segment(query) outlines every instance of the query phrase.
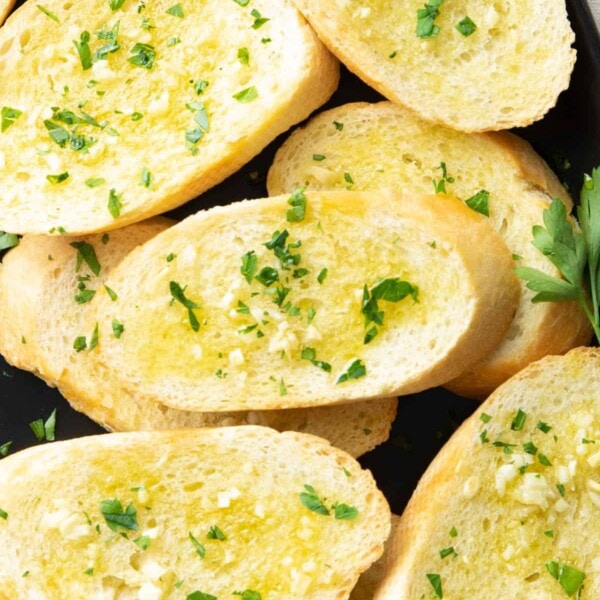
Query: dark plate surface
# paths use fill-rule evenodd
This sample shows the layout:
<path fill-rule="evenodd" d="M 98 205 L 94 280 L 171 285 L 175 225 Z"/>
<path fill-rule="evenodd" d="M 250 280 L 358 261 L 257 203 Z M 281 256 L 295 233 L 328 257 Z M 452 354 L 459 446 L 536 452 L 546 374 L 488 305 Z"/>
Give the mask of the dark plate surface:
<path fill-rule="evenodd" d="M 585 0 L 567 0 L 569 14 L 577 39 L 578 58 L 569 90 L 562 94 L 556 107 L 539 123 L 516 132 L 528 139 L 567 185 L 576 199 L 585 172 L 600 164 L 600 39 Z M 361 459 L 362 464 L 371 469 L 395 512 L 401 512 L 424 470 L 453 431 L 476 407 L 475 402 L 457 397 L 442 389 L 435 389 L 420 394 L 400 398 L 398 414 L 389 441 Z M 28 423 L 40 418 L 46 419 L 56 407 L 57 411 L 56 435 L 59 440 L 103 432 L 104 430 L 83 415 L 74 411 L 56 390 L 48 387 L 33 375 L 11 367 L 0 356 L 0 445 L 12 440 L 12 452 L 37 444 Z M 235 175 L 197 199 L 173 212 L 172 217 L 181 218 L 200 209 L 245 198 L 258 198 L 266 195 L 264 179 L 275 152 L 285 138 L 284 134 Z M 374 101 L 382 98 L 349 73 L 344 71 L 339 89 L 326 107 L 331 107 L 351 101 Z M 565 170 L 566 160 L 572 166 Z"/>

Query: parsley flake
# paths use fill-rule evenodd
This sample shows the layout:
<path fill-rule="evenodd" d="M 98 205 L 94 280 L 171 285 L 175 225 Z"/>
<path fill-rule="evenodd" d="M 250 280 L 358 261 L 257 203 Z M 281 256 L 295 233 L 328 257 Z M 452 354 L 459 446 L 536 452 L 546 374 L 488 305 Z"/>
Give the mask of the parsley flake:
<path fill-rule="evenodd" d="M 180 18 L 184 18 L 184 12 L 182 7 L 180 3 L 179 3 L 172 6 L 166 10 L 166 13 L 172 16 L 174 16 Z"/>
<path fill-rule="evenodd" d="M 466 200 L 465 203 L 468 207 L 477 212 L 489 218 L 489 192 L 483 189 L 482 189 L 473 196 Z"/>
<path fill-rule="evenodd" d="M 286 216 L 287 222 L 299 222 L 303 221 L 306 215 L 307 199 L 304 193 L 304 188 L 300 187 L 294 190 L 287 203 L 293 208 L 287 210 Z"/>
<path fill-rule="evenodd" d="M 548 561 L 545 565 L 550 575 L 556 579 L 564 590 L 570 596 L 574 595 L 581 587 L 586 576 L 585 573 L 574 567 L 554 561 Z"/>
<path fill-rule="evenodd" d="M 96 255 L 93 245 L 83 241 L 71 242 L 69 245 L 77 250 L 77 254 L 75 271 L 79 272 L 82 263 L 85 262 L 94 275 L 98 276 L 101 270 L 101 266 Z"/>
<path fill-rule="evenodd" d="M 109 528 L 115 532 L 121 529 L 138 531 L 137 515 L 137 511 L 131 502 L 124 510 L 121 501 L 117 499 L 105 499 L 100 502 L 100 510 Z"/>
<path fill-rule="evenodd" d="M 299 496 L 301 503 L 309 510 L 318 514 L 325 516 L 329 515 L 330 513 L 329 509 L 324 505 L 313 486 L 306 484 L 304 486 L 305 491 L 301 492 Z"/>
<path fill-rule="evenodd" d="M 185 296 L 185 290 L 187 287 L 182 288 L 178 282 L 171 281 L 169 285 L 171 296 L 172 294 L 173 299 L 183 305 L 188 311 L 188 316 L 191 328 L 196 332 L 199 330 L 200 326 L 199 322 L 193 310 L 194 309 L 199 309 L 200 306 Z"/>
<path fill-rule="evenodd" d="M 11 127 L 14 123 L 22 114 L 21 110 L 5 106 L 0 110 L 1 123 L 0 127 L 0 131 L 3 133 Z"/>
<path fill-rule="evenodd" d="M 189 532 L 189 538 L 196 551 L 199 556 L 203 559 L 205 556 L 206 551 L 204 546 L 197 540 L 191 532 Z"/>
<path fill-rule="evenodd" d="M 40 11 L 51 19 L 58 23 L 59 23 L 59 20 L 57 16 L 53 13 L 40 4 L 36 5 L 36 6 Z"/>
<path fill-rule="evenodd" d="M 132 65 L 147 69 L 152 69 L 156 55 L 154 47 L 148 44 L 140 43 L 136 43 L 130 51 L 132 55 L 128 60 Z"/>
<path fill-rule="evenodd" d="M 258 97 L 258 92 L 255 86 L 250 86 L 234 94 L 233 98 L 242 103 L 248 103 L 254 100 Z"/>
<path fill-rule="evenodd" d="M 427 573 L 426 575 L 434 591 L 435 597 L 442 599 L 443 597 L 442 585 L 441 576 L 438 574 Z"/>
<path fill-rule="evenodd" d="M 457 30 L 464 36 L 468 37 L 474 33 L 477 29 L 477 27 L 470 17 L 466 16 L 456 25 Z"/>
<path fill-rule="evenodd" d="M 366 374 L 366 368 L 360 359 L 355 359 L 349 366 L 346 371 L 341 374 L 337 379 L 336 384 L 340 384 L 348 381 L 358 379 L 364 377 Z"/>

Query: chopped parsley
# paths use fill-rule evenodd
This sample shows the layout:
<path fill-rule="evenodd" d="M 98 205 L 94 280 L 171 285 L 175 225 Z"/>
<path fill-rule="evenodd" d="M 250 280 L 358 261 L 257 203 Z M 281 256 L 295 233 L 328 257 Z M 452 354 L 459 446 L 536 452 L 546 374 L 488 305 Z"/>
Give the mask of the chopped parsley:
<path fill-rule="evenodd" d="M 334 511 L 334 518 L 338 520 L 355 520 L 358 515 L 358 510 L 356 507 L 352 506 L 342 503 L 337 503 L 332 506 L 332 508 Z"/>
<path fill-rule="evenodd" d="M 98 276 L 101 270 L 101 266 L 97 258 L 94 247 L 90 244 L 81 240 L 80 242 L 71 242 L 69 245 L 77 250 L 77 254 L 75 271 L 78 272 L 83 262 L 86 263 L 94 275 Z"/>
<path fill-rule="evenodd" d="M 15 247 L 19 245 L 20 238 L 16 234 L 12 234 L 4 232 L 0 232 L 0 251 Z"/>
<path fill-rule="evenodd" d="M 454 548 L 452 547 L 448 547 L 439 551 L 440 557 L 441 558 L 443 559 L 449 556 L 457 556 L 457 554 Z"/>
<path fill-rule="evenodd" d="M 118 297 L 117 293 L 108 286 L 106 285 L 104 285 L 104 287 L 112 302 L 116 301 L 118 298 Z"/>
<path fill-rule="evenodd" d="M 293 208 L 287 209 L 286 218 L 288 222 L 300 222 L 304 220 L 306 213 L 307 199 L 304 193 L 304 188 L 300 187 L 294 190 L 287 203 Z"/>
<path fill-rule="evenodd" d="M 196 551 L 199 556 L 203 559 L 205 556 L 206 551 L 204 546 L 197 540 L 191 532 L 189 532 L 189 538 Z"/>
<path fill-rule="evenodd" d="M 8 518 L 8 513 L 2 509 L 0 507 L 0 518 L 7 520 Z"/>
<path fill-rule="evenodd" d="M 140 184 L 147 188 L 151 188 L 152 186 L 152 173 L 145 167 L 143 167 L 142 170 L 140 180 Z"/>
<path fill-rule="evenodd" d="M 0 445 L 0 457 L 6 457 L 13 443 L 11 440 Z"/>
<path fill-rule="evenodd" d="M 370 291 L 366 285 L 364 285 L 361 312 L 365 316 L 364 325 L 366 331 L 364 339 L 364 344 L 368 344 L 378 335 L 379 331 L 376 326 L 383 326 L 384 312 L 380 310 L 379 303 L 382 300 L 394 303 L 398 302 L 410 295 L 416 303 L 418 300 L 418 288 L 410 283 L 396 278 L 389 278 L 379 281 Z M 370 323 L 374 324 L 369 328 Z"/>
<path fill-rule="evenodd" d="M 348 381 L 358 379 L 364 377 L 366 374 L 366 368 L 360 359 L 355 359 L 349 366 L 346 371 L 341 374 L 337 379 L 336 384 L 340 384 Z"/>
<path fill-rule="evenodd" d="M 43 6 L 39 4 L 35 5 L 40 11 L 51 19 L 58 23 L 59 23 L 59 20 L 57 16 Z"/>
<path fill-rule="evenodd" d="M 73 43 L 78 53 L 82 67 L 84 71 L 90 69 L 92 66 L 92 57 L 91 50 L 89 44 L 90 38 L 90 34 L 88 31 L 84 31 L 80 34 L 80 38 L 79 42 L 73 39 Z"/>
<path fill-rule="evenodd" d="M 521 431 L 523 428 L 527 417 L 526 413 L 519 409 L 512 421 L 511 426 L 511 430 L 516 431 Z"/>
<path fill-rule="evenodd" d="M 442 599 L 443 598 L 443 594 L 441 576 L 438 574 L 427 573 L 426 575 L 434 591 L 435 597 Z"/>
<path fill-rule="evenodd" d="M 103 178 L 89 178 L 84 182 L 87 187 L 94 188 L 99 186 L 105 183 L 107 181 Z"/>
<path fill-rule="evenodd" d="M 492 416 L 485 413 L 481 413 L 480 418 L 480 419 L 482 422 L 487 424 L 492 418 Z"/>
<path fill-rule="evenodd" d="M 184 18 L 184 12 L 182 7 L 180 3 L 179 3 L 172 6 L 166 10 L 166 13 L 172 16 L 174 16 L 180 18 Z"/>
<path fill-rule="evenodd" d="M 209 130 L 209 118 L 204 103 L 196 101 L 198 102 L 187 103 L 186 107 L 195 113 L 194 116 L 195 127 L 187 130 L 185 134 L 185 138 L 188 144 L 193 145 L 200 141 Z"/>
<path fill-rule="evenodd" d="M 73 346 L 74 350 L 79 353 L 87 348 L 87 341 L 85 336 L 77 336 L 74 341 Z"/>
<path fill-rule="evenodd" d="M 232 592 L 232 596 L 233 595 L 241 596 L 242 600 L 262 600 L 262 597 L 260 593 L 254 590 L 247 589 L 243 591 L 236 591 Z"/>
<path fill-rule="evenodd" d="M 227 539 L 225 535 L 221 529 L 216 525 L 212 525 L 209 529 L 209 530 L 206 536 L 209 539 L 211 539 L 223 541 Z"/>
<path fill-rule="evenodd" d="M 301 359 L 307 360 L 311 362 L 315 366 L 327 372 L 331 372 L 331 366 L 329 363 L 322 361 L 316 359 L 316 352 L 314 348 L 306 347 L 301 350 Z"/>
<path fill-rule="evenodd" d="M 473 210 L 489 218 L 489 191 L 482 189 L 473 196 L 465 201 L 466 205 Z"/>
<path fill-rule="evenodd" d="M 191 82 L 193 85 L 194 91 L 195 91 L 197 95 L 202 95 L 208 86 L 210 84 L 205 80 L 199 79 Z"/>
<path fill-rule="evenodd" d="M 326 156 L 321 154 L 313 154 L 312 158 L 314 162 L 315 161 L 320 162 L 326 159 Z"/>
<path fill-rule="evenodd" d="M 314 487 L 305 483 L 304 487 L 305 491 L 301 492 L 299 497 L 301 502 L 308 510 L 327 517 L 330 513 L 328 508 L 324 504 L 319 497 Z"/>
<path fill-rule="evenodd" d="M 216 596 L 199 591 L 195 591 L 190 594 L 186 596 L 186 600 L 218 600 Z"/>
<path fill-rule="evenodd" d="M 116 11 L 122 7 L 126 0 L 109 0 L 109 7 L 110 7 L 112 11 Z"/>
<path fill-rule="evenodd" d="M 56 412 L 55 408 L 46 421 L 40 418 L 28 424 L 38 441 L 55 441 Z"/>
<path fill-rule="evenodd" d="M 107 499 L 100 502 L 100 511 L 104 518 L 109 528 L 113 531 L 117 531 L 120 529 L 138 531 L 137 515 L 137 511 L 131 502 L 124 510 L 121 501 L 117 499 Z"/>
<path fill-rule="evenodd" d="M 574 595 L 581 587 L 586 577 L 585 573 L 574 567 L 554 561 L 550 561 L 545 563 L 546 568 L 552 577 L 554 577 L 569 596 Z"/>
<path fill-rule="evenodd" d="M 112 328 L 115 338 L 120 339 L 121 336 L 124 331 L 124 325 L 117 320 L 115 318 L 112 322 Z"/>
<path fill-rule="evenodd" d="M 326 278 L 328 273 L 328 269 L 327 268 L 323 268 L 319 273 L 317 277 L 317 280 L 319 284 L 323 284 L 323 283 Z"/>
<path fill-rule="evenodd" d="M 151 543 L 151 539 L 147 536 L 141 536 L 133 540 L 134 543 L 144 551 L 148 549 Z"/>
<path fill-rule="evenodd" d="M 120 215 L 122 206 L 121 197 L 122 196 L 117 194 L 115 189 L 111 188 L 109 192 L 109 197 L 107 206 L 109 211 L 113 218 L 117 219 Z"/>
<path fill-rule="evenodd" d="M 185 296 L 185 290 L 187 286 L 183 288 L 176 281 L 171 281 L 169 285 L 171 295 L 173 299 L 171 303 L 175 300 L 184 306 L 188 311 L 188 316 L 191 328 L 196 332 L 199 330 L 200 324 L 193 310 L 194 309 L 199 309 L 200 306 Z"/>
<path fill-rule="evenodd" d="M 477 29 L 477 27 L 470 17 L 466 16 L 456 25 L 457 30 L 464 36 L 468 37 L 474 33 Z"/>
<path fill-rule="evenodd" d="M 455 182 L 455 178 L 448 175 L 446 163 L 442 161 L 437 169 L 442 170 L 442 177 L 438 182 L 435 178 L 432 180 L 435 192 L 437 194 L 443 193 L 443 194 L 447 193 L 446 187 L 446 183 L 452 184 Z"/>
<path fill-rule="evenodd" d="M 242 65 L 249 65 L 250 59 L 249 52 L 247 48 L 243 47 L 238 49 L 237 53 L 237 57 L 239 61 Z"/>
<path fill-rule="evenodd" d="M 65 181 L 69 178 L 69 172 L 67 171 L 60 174 L 52 174 L 46 175 L 46 179 L 51 183 L 53 184 L 57 184 L 61 183 Z"/>
<path fill-rule="evenodd" d="M 260 12 L 256 9 L 253 9 L 250 14 L 255 19 L 252 25 L 252 28 L 256 30 L 257 29 L 261 28 L 264 24 L 270 20 L 270 19 L 262 16 Z"/>
<path fill-rule="evenodd" d="M 435 23 L 435 19 L 439 16 L 439 8 L 444 0 L 430 0 L 429 4 L 425 4 L 423 8 L 417 10 L 417 17 L 416 36 L 420 38 L 434 38 L 438 36 L 440 29 Z"/>
<path fill-rule="evenodd" d="M 243 255 L 242 259 L 241 272 L 244 277 L 249 284 L 251 283 L 255 275 L 257 269 L 258 259 L 254 251 L 250 251 Z"/>
<path fill-rule="evenodd" d="M 152 69 L 156 55 L 154 47 L 148 44 L 140 43 L 136 43 L 130 51 L 132 55 L 128 60 L 132 65 L 148 69 Z"/>
<path fill-rule="evenodd" d="M 248 103 L 254 100 L 258 97 L 258 92 L 255 86 L 250 86 L 234 94 L 233 98 L 242 103 Z"/>
<path fill-rule="evenodd" d="M 553 428 L 546 423 L 540 421 L 540 422 L 537 423 L 536 428 L 546 434 Z"/>
<path fill-rule="evenodd" d="M 22 111 L 11 107 L 3 106 L 0 112 L 1 121 L 0 130 L 3 133 L 11 127 L 18 118 L 22 115 Z"/>

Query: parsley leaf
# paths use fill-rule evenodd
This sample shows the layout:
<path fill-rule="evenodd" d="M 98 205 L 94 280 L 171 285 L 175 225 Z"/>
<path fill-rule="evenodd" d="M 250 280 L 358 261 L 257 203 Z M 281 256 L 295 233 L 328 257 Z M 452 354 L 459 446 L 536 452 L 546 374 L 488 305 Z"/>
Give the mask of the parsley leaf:
<path fill-rule="evenodd" d="M 287 210 L 286 216 L 287 222 L 299 222 L 303 221 L 306 215 L 307 199 L 304 193 L 304 188 L 300 187 L 295 189 L 292 193 L 291 197 L 288 199 L 288 203 L 292 208 Z"/>
<path fill-rule="evenodd" d="M 305 491 L 301 492 L 299 497 L 302 504 L 311 511 L 321 515 L 326 516 L 330 514 L 329 510 L 322 502 L 313 486 L 306 484 L 304 486 Z"/>
<path fill-rule="evenodd" d="M 203 559 L 205 556 L 206 551 L 204 546 L 199 542 L 191 532 L 189 532 L 189 538 L 193 545 L 198 555 Z"/>
<path fill-rule="evenodd" d="M 457 30 L 464 36 L 467 37 L 473 34 L 477 29 L 477 27 L 470 17 L 466 16 L 456 25 Z"/>
<path fill-rule="evenodd" d="M 262 597 L 260 593 L 254 590 L 247 589 L 243 591 L 235 591 L 231 593 L 234 595 L 241 596 L 242 600 L 262 600 Z"/>
<path fill-rule="evenodd" d="M 73 242 L 69 245 L 77 250 L 77 257 L 75 270 L 78 272 L 81 266 L 82 262 L 86 263 L 94 275 L 98 276 L 101 270 L 101 266 L 97 258 L 94 247 L 90 244 L 86 242 L 81 241 L 79 242 Z"/>
<path fill-rule="evenodd" d="M 216 596 L 199 591 L 195 591 L 187 596 L 186 595 L 186 600 L 218 600 Z"/>
<path fill-rule="evenodd" d="M 544 211 L 543 218 L 545 227 L 537 226 L 533 228 L 533 245 L 545 255 L 555 266 L 563 278 L 553 277 L 533 268 L 523 267 L 515 268 L 515 273 L 527 282 L 527 287 L 538 293 L 532 298 L 532 302 L 565 301 L 575 301 L 579 303 L 590 320 L 597 338 L 600 339 L 600 317 L 599 300 L 600 278 L 600 169 L 594 169 L 591 177 L 586 177 L 581 193 L 581 203 L 577 213 L 581 226 L 581 232 L 575 229 L 568 217 L 565 207 L 560 200 L 554 198 L 549 209 Z M 592 295 L 589 301 L 585 290 L 588 284 Z"/>
<path fill-rule="evenodd" d="M 12 234 L 4 232 L 0 232 L 0 251 L 15 247 L 19 245 L 20 238 L 16 234 Z"/>
<path fill-rule="evenodd" d="M 138 531 L 137 516 L 137 511 L 131 502 L 124 510 L 121 502 L 117 499 L 107 499 L 100 502 L 100 510 L 107 524 L 112 531 L 118 531 L 119 528 L 127 530 Z"/>
<path fill-rule="evenodd" d="M 420 38 L 433 38 L 438 36 L 440 30 L 439 27 L 434 24 L 435 19 L 439 16 L 439 8 L 444 0 L 430 0 L 429 4 L 425 4 L 423 8 L 417 10 L 417 19 L 416 36 Z"/>
<path fill-rule="evenodd" d="M 153 66 L 156 54 L 154 47 L 148 44 L 140 43 L 136 43 L 130 52 L 133 55 L 127 61 L 134 65 L 150 70 Z"/>
<path fill-rule="evenodd" d="M 351 363 L 346 371 L 340 375 L 335 384 L 343 383 L 350 380 L 358 379 L 366 375 L 366 368 L 360 359 L 356 359 Z"/>
<path fill-rule="evenodd" d="M 11 107 L 4 106 L 0 111 L 1 123 L 0 127 L 0 131 L 3 133 L 11 127 L 14 123 L 16 119 L 22 115 L 22 111 Z"/>
<path fill-rule="evenodd" d="M 441 576 L 438 574 L 427 573 L 426 575 L 434 591 L 435 597 L 442 599 L 443 597 L 442 585 Z"/>
<path fill-rule="evenodd" d="M 194 309 L 199 309 L 200 306 L 185 296 L 185 290 L 187 286 L 183 288 L 176 281 L 171 281 L 169 285 L 171 294 L 174 300 L 175 300 L 187 308 L 190 325 L 195 332 L 199 331 L 200 324 L 193 310 Z"/>
<path fill-rule="evenodd" d="M 466 205 L 473 210 L 489 218 L 489 191 L 482 189 L 474 195 L 465 201 Z"/>
<path fill-rule="evenodd" d="M 558 580 L 558 581 L 561 586 L 569 596 L 574 595 L 581 587 L 583 582 L 586 577 L 585 573 L 575 568 L 565 564 L 554 561 L 550 561 L 544 564 L 551 576 Z"/>

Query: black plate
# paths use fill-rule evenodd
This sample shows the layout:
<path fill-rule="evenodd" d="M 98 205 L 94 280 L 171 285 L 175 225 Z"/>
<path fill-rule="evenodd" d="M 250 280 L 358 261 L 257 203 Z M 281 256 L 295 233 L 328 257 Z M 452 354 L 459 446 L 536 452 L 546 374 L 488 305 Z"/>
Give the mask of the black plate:
<path fill-rule="evenodd" d="M 562 94 L 556 107 L 541 121 L 516 133 L 529 140 L 554 169 L 576 197 L 584 174 L 600 164 L 600 38 L 585 0 L 568 0 L 569 14 L 577 39 L 578 58 L 569 90 Z M 454 430 L 477 406 L 474 402 L 457 397 L 442 389 L 435 389 L 424 393 L 401 398 L 397 417 L 389 441 L 361 459 L 363 465 L 371 469 L 395 512 L 399 514 L 408 500 L 419 478 L 438 451 Z M 59 440 L 103 432 L 104 430 L 83 415 L 74 411 L 56 390 L 50 388 L 34 376 L 9 366 L 0 356 L 0 444 L 12 440 L 11 452 L 36 444 L 36 439 L 28 424 L 39 418 L 46 419 L 55 407 L 57 411 L 56 435 Z M 170 213 L 177 218 L 182 218 L 200 209 L 245 198 L 258 198 L 266 195 L 264 179 L 275 152 L 285 138 L 284 134 L 235 175 L 197 199 Z M 339 89 L 326 107 L 331 107 L 351 101 L 375 101 L 382 98 L 348 72 L 344 72 Z M 566 161 L 572 165 L 565 170 Z"/>

